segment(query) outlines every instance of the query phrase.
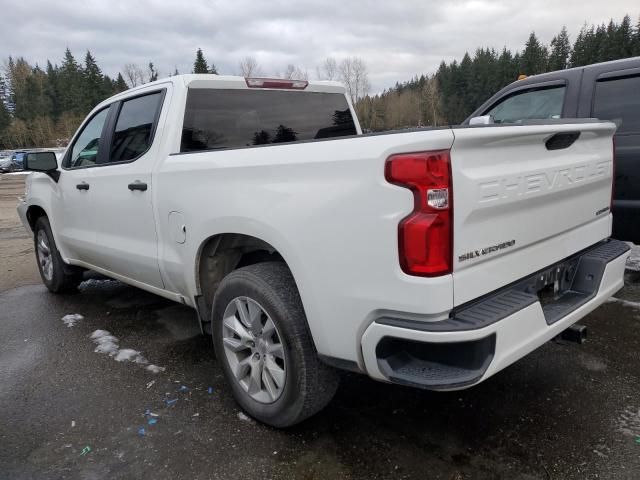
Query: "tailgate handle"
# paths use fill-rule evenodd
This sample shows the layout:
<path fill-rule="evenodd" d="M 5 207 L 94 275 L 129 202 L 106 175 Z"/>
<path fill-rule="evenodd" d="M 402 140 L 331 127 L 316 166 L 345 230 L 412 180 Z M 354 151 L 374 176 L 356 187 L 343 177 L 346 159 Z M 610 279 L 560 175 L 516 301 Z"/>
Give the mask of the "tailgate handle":
<path fill-rule="evenodd" d="M 580 132 L 566 132 L 564 133 L 558 133 L 554 135 L 547 139 L 545 143 L 547 150 L 559 150 L 567 148 L 571 146 L 580 136 Z"/>

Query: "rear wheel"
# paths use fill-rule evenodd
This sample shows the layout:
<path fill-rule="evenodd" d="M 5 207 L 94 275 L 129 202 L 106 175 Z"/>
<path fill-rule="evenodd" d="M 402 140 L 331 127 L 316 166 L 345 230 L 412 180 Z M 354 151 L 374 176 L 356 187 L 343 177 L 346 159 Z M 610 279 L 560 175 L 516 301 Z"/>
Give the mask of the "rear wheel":
<path fill-rule="evenodd" d="M 235 399 L 246 412 L 261 422 L 278 427 L 286 427 L 296 424 L 321 410 L 332 399 L 338 384 L 338 375 L 336 371 L 320 362 L 307 327 L 304 311 L 294 280 L 285 264 L 278 262 L 266 262 L 249 266 L 233 271 L 222 281 L 215 295 L 212 316 L 212 328 L 215 350 Z"/>
<path fill-rule="evenodd" d="M 64 263 L 56 246 L 48 219 L 42 215 L 35 223 L 34 237 L 36 257 L 41 278 L 46 287 L 53 293 L 61 293 L 73 290 L 77 287 L 82 280 L 82 271 L 76 267 L 70 266 Z"/>

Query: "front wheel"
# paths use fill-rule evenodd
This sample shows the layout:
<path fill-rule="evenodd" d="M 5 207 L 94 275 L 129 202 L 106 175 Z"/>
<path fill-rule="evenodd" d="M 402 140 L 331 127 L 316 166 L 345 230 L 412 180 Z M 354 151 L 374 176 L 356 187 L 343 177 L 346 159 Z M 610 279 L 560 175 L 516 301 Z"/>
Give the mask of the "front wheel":
<path fill-rule="evenodd" d="M 309 332 L 302 304 L 293 277 L 285 264 L 278 262 L 265 262 L 235 270 L 222 280 L 214 298 L 212 314 L 212 329 L 215 351 L 235 399 L 246 412 L 261 422 L 277 427 L 287 427 L 300 422 L 322 409 L 332 398 L 337 388 L 339 378 L 336 371 L 320 362 Z"/>
<path fill-rule="evenodd" d="M 82 273 L 80 269 L 65 264 L 56 246 L 49 221 L 46 217 L 42 216 L 35 221 L 34 233 L 35 251 L 40 275 L 45 286 L 53 293 L 60 293 L 70 291 L 76 288 L 82 280 Z"/>

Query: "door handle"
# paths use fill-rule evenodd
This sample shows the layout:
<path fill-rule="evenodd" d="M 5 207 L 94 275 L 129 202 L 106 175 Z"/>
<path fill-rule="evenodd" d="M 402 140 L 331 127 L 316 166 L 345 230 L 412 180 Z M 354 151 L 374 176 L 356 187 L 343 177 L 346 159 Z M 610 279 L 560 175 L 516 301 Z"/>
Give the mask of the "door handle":
<path fill-rule="evenodd" d="M 135 181 L 137 182 L 130 183 L 128 186 L 129 190 L 134 191 L 136 190 L 141 191 L 146 191 L 148 187 L 147 188 L 147 184 L 139 181 Z"/>
<path fill-rule="evenodd" d="M 76 185 L 76 188 L 79 190 L 89 190 L 90 186 L 89 184 L 83 181 L 84 182 L 80 182 L 82 183 Z"/>

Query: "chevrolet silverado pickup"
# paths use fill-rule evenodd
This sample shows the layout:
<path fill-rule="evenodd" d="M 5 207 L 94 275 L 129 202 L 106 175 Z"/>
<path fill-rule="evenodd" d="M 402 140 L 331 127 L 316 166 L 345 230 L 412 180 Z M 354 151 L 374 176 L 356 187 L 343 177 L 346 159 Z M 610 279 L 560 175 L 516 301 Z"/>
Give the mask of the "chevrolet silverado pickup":
<path fill-rule="evenodd" d="M 336 392 L 339 368 L 364 373 L 378 380 L 434 390 L 455 390 L 477 385 L 570 327 L 621 288 L 629 246 L 610 237 L 614 123 L 594 120 L 559 120 L 518 125 L 422 129 L 363 135 L 344 87 L 336 83 L 184 74 L 128 90 L 99 104 L 78 129 L 59 165 L 51 152 L 28 153 L 24 167 L 32 173 L 17 212 L 32 235 L 43 284 L 53 293 L 70 291 L 82 281 L 82 272 L 89 269 L 194 308 L 202 331 L 212 334 L 216 356 L 237 402 L 251 416 L 272 426 L 285 427 L 301 421 L 323 408 Z"/>

